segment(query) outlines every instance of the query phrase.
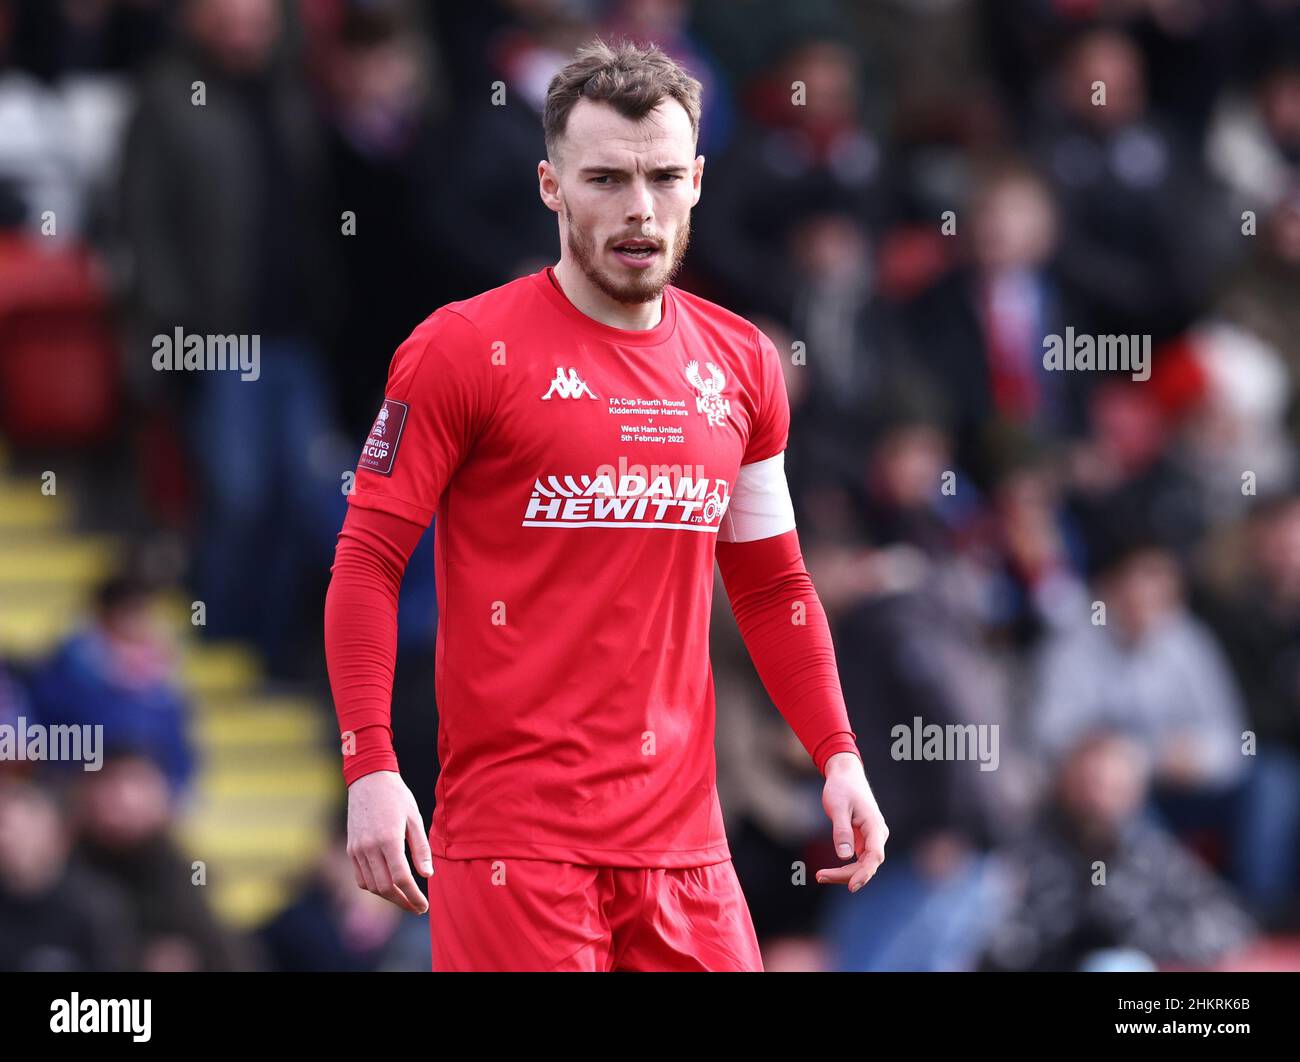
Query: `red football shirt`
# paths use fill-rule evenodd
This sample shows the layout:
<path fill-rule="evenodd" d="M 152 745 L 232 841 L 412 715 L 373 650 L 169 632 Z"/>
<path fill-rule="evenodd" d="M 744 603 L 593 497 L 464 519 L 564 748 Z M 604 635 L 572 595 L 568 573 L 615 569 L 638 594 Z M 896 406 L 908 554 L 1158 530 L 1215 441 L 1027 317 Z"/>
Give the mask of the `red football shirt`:
<path fill-rule="evenodd" d="M 447 858 L 514 856 L 605 865 L 677 867 L 702 865 L 730 858 L 715 784 L 713 683 L 708 640 L 717 535 L 740 541 L 793 528 L 792 515 L 726 511 L 742 465 L 778 472 L 791 418 L 778 355 L 768 338 L 743 318 L 670 285 L 664 290 L 661 322 L 649 331 L 624 330 L 593 321 L 570 303 L 548 268 L 469 299 L 444 306 L 419 325 L 393 356 L 383 406 L 362 453 L 350 502 L 427 524 L 434 516 L 437 598 L 436 687 L 441 767 L 430 839 L 435 852 Z"/>

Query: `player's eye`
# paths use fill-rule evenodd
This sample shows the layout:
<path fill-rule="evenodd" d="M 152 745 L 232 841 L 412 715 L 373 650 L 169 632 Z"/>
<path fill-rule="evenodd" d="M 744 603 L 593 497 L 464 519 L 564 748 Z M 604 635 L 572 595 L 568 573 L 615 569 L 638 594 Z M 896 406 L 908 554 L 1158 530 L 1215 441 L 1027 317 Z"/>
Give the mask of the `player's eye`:
<path fill-rule="evenodd" d="M 677 174 L 660 174 L 658 179 L 673 182 L 681 180 L 681 175 Z"/>
<path fill-rule="evenodd" d="M 600 175 L 590 179 L 590 183 L 606 183 L 611 179 L 611 175 Z"/>

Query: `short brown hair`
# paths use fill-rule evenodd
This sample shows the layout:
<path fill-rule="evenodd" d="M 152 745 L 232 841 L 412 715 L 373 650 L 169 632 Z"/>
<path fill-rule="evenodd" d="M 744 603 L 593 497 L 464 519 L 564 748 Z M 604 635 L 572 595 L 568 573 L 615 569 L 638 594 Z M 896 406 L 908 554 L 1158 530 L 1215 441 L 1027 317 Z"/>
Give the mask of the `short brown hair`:
<path fill-rule="evenodd" d="M 620 41 L 611 46 L 598 37 L 577 50 L 573 59 L 553 77 L 548 88 L 543 117 L 543 127 L 548 155 L 554 162 L 558 143 L 565 131 L 569 114 L 579 99 L 609 103 L 624 117 L 639 121 L 666 98 L 676 99 L 688 113 L 694 138 L 698 139 L 701 104 L 701 84 L 656 45 L 641 46 L 632 41 Z"/>

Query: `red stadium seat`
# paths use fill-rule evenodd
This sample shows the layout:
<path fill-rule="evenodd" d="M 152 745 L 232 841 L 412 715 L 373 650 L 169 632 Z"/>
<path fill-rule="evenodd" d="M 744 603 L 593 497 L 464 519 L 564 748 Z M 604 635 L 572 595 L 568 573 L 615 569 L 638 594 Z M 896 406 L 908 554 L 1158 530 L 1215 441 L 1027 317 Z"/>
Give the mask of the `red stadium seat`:
<path fill-rule="evenodd" d="M 14 447 L 76 447 L 103 441 L 115 426 L 119 402 L 117 346 L 110 324 L 108 304 L 90 252 L 84 246 L 51 252 L 30 235 L 0 235 L 0 428 Z"/>

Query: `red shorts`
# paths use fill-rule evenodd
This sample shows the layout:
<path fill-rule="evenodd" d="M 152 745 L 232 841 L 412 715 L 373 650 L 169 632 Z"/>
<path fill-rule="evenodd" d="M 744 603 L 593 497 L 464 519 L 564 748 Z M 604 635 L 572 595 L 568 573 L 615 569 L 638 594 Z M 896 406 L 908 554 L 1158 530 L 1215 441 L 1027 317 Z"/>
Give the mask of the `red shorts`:
<path fill-rule="evenodd" d="M 761 955 L 745 899 L 731 862 L 680 869 L 600 867 L 522 858 L 450 860 L 434 855 L 434 874 L 427 882 L 434 971 L 762 971 Z"/>

